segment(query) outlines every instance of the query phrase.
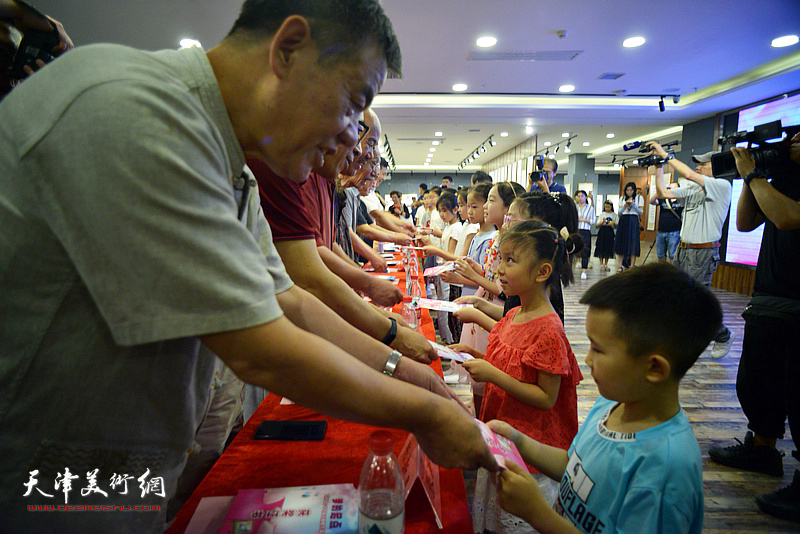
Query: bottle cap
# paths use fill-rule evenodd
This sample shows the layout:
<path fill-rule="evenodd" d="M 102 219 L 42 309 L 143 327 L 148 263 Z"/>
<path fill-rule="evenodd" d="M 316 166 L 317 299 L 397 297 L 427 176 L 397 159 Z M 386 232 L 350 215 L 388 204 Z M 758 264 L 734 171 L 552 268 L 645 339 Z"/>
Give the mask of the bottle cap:
<path fill-rule="evenodd" d="M 393 451 L 393 438 L 390 432 L 384 430 L 380 430 L 372 433 L 369 440 L 370 449 L 373 453 L 380 454 L 387 454 Z"/>

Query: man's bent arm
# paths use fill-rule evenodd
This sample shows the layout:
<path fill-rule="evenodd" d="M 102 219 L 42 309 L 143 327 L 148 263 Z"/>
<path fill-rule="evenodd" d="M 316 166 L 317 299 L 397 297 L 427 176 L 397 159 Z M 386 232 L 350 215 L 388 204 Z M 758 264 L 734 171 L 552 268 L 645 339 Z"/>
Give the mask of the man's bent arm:
<path fill-rule="evenodd" d="M 322 337 L 377 371 L 383 371 L 392 349 L 350 325 L 316 297 L 295 284 L 289 290 L 279 293 L 276 297 L 286 317 L 296 326 L 306 331 Z M 394 377 L 421 387 L 444 397 L 457 399 L 456 395 L 430 367 L 413 361 L 408 358 L 401 358 L 397 365 Z M 379 312 L 383 310 L 372 307 Z"/>
<path fill-rule="evenodd" d="M 763 213 L 763 216 L 772 221 L 779 230 L 786 231 L 790 231 L 800 229 L 800 203 L 789 198 L 775 189 L 773 185 L 764 179 L 751 180 L 750 186 L 744 186 L 742 196 L 745 194 L 745 190 L 749 190 L 755 198 L 759 207 Z M 800 179 L 800 176 L 793 178 Z M 741 205 L 741 196 L 739 205 Z"/>
<path fill-rule="evenodd" d="M 226 363 L 242 380 L 288 398 L 302 405 L 330 416 L 361 423 L 398 428 L 415 433 L 420 444 L 432 460 L 446 467 L 471 468 L 481 465 L 496 471 L 497 466 L 471 417 L 456 403 L 373 370 L 332 344 L 295 326 L 285 316 L 274 321 L 247 329 L 201 336 L 202 341 Z"/>
<path fill-rule="evenodd" d="M 375 339 L 382 339 L 389 331 L 391 322 L 376 311 L 347 285 L 344 280 L 331 272 L 321 260 L 315 241 L 310 239 L 287 241 L 276 241 L 274 244 L 289 275 L 295 283 L 317 297 L 340 316 L 358 329 Z M 369 282 L 370 275 L 341 262 L 345 269 L 356 271 L 368 278 L 364 282 Z M 354 288 L 362 292 L 366 285 Z M 329 251 L 336 261 L 341 260 Z"/>

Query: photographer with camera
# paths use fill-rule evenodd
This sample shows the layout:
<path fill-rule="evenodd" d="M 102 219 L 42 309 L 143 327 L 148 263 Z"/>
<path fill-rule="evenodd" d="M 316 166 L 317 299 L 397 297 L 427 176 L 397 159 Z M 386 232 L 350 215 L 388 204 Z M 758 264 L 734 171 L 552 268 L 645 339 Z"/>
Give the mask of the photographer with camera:
<path fill-rule="evenodd" d="M 656 184 L 658 199 L 682 199 L 684 207 L 679 247 L 676 253 L 674 263 L 699 282 L 710 288 L 712 277 L 720 260 L 719 249 L 723 226 L 727 216 L 732 194 L 732 185 L 727 179 L 714 178 L 712 173 L 711 156 L 716 152 L 709 152 L 699 156 L 692 156 L 692 160 L 697 164 L 696 171 L 692 171 L 688 166 L 667 153 L 658 142 L 651 141 L 646 144 L 651 150 L 650 155 L 657 156 L 688 182 L 675 189 L 666 189 L 662 172 L 657 173 Z M 715 360 L 727 355 L 736 336 L 722 323 L 715 339 L 711 355 Z"/>
<path fill-rule="evenodd" d="M 791 139 L 787 161 L 781 160 L 769 170 L 757 167 L 756 159 L 750 150 L 743 148 L 731 148 L 737 169 L 744 182 L 737 209 L 737 230 L 749 232 L 765 224 L 756 271 L 753 297 L 744 311 L 745 325 L 742 352 L 737 375 L 737 395 L 750 428 L 743 443 L 723 448 L 715 447 L 708 452 L 712 460 L 723 465 L 779 476 L 783 475 L 782 454 L 776 448 L 776 440 L 783 437 L 787 417 L 796 450 L 800 443 L 800 390 L 796 386 L 796 378 L 800 373 L 800 356 L 794 338 L 800 319 L 800 170 L 800 133 Z M 757 496 L 756 501 L 762 512 L 800 523 L 800 471 L 796 470 L 791 485 L 774 493 Z M 795 450 L 792 454 L 800 460 L 800 454 Z"/>
<path fill-rule="evenodd" d="M 36 70 L 32 67 L 42 68 L 47 62 L 73 48 L 73 44 L 63 27 L 59 22 L 41 13 L 31 6 L 19 0 L 0 0 L 0 101 L 19 83 Z M 13 29 L 24 35 L 19 47 L 13 38 Z"/>
<path fill-rule="evenodd" d="M 540 156 L 534 159 L 536 170 L 529 174 L 527 189 L 528 192 L 541 191 L 553 193 L 567 193 L 565 186 L 554 182 L 555 175 L 558 168 L 558 164 L 555 159 Z"/>

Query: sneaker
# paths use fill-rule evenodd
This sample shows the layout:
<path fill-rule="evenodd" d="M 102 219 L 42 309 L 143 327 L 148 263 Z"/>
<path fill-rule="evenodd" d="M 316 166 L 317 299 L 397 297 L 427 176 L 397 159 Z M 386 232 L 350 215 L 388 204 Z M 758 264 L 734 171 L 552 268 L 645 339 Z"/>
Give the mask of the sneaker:
<path fill-rule="evenodd" d="M 761 512 L 776 517 L 796 522 L 800 522 L 800 470 L 795 470 L 792 483 L 776 492 L 758 496 L 755 500 Z"/>
<path fill-rule="evenodd" d="M 767 446 L 755 446 L 753 432 L 747 431 L 744 443 L 735 438 L 739 444 L 726 447 L 712 447 L 709 451 L 710 459 L 719 464 L 740 469 L 764 473 L 770 475 L 779 477 L 783 475 L 782 452 Z"/>
<path fill-rule="evenodd" d="M 711 356 L 714 359 L 718 359 L 722 358 L 728 354 L 735 338 L 735 335 L 733 331 L 729 329 L 729 336 L 728 340 L 723 342 L 715 341 L 712 349 Z"/>
<path fill-rule="evenodd" d="M 581 278 L 582 280 L 586 280 L 587 278 L 587 274 L 584 272 L 581 273 Z"/>

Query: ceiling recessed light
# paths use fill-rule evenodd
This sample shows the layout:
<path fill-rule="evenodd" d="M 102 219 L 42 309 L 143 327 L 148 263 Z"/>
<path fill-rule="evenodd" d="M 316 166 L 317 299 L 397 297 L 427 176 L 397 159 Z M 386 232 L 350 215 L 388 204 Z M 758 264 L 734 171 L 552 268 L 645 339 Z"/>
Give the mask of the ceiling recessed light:
<path fill-rule="evenodd" d="M 615 137 L 615 134 L 613 133 L 607 133 L 605 137 L 610 139 Z"/>
<path fill-rule="evenodd" d="M 797 43 L 799 39 L 797 35 L 787 35 L 772 40 L 771 45 L 773 47 L 784 47 L 793 45 Z"/>
<path fill-rule="evenodd" d="M 587 141 L 582 143 L 583 146 L 586 147 L 590 146 L 590 142 Z"/>
<path fill-rule="evenodd" d="M 437 137 L 439 137 L 443 136 L 443 133 L 440 131 L 436 131 L 434 135 Z"/>
<path fill-rule="evenodd" d="M 575 86 L 570 84 L 566 84 L 559 87 L 559 92 L 572 92 L 575 90 Z"/>
<path fill-rule="evenodd" d="M 437 149 L 433 147 L 432 147 L 428 150 L 431 152 L 436 152 Z"/>
<path fill-rule="evenodd" d="M 453 85 L 452 88 L 453 91 L 461 92 L 466 91 L 468 87 L 467 85 L 462 83 L 458 83 Z"/>
<path fill-rule="evenodd" d="M 429 166 L 430 164 L 430 163 L 426 161 L 424 164 L 424 166 Z"/>
<path fill-rule="evenodd" d="M 528 134 L 529 135 L 533 133 L 533 127 L 529 125 L 525 127 L 526 134 Z"/>
<path fill-rule="evenodd" d="M 497 38 L 490 36 L 481 36 L 476 41 L 476 45 L 480 47 L 490 47 L 494 46 L 497 42 Z"/>
<path fill-rule="evenodd" d="M 432 145 L 437 146 L 440 144 L 440 141 L 434 140 L 433 142 L 432 140 Z"/>
<path fill-rule="evenodd" d="M 547 147 L 551 146 L 552 144 L 551 142 L 547 141 L 545 143 L 544 141 L 544 146 Z"/>
<path fill-rule="evenodd" d="M 570 133 L 569 132 L 565 132 L 561 134 L 561 136 L 562 138 L 566 138 L 570 137 Z"/>
<path fill-rule="evenodd" d="M 507 132 L 501 132 L 500 135 L 502 137 L 508 137 L 509 133 Z"/>
<path fill-rule="evenodd" d="M 192 39 L 188 38 L 184 38 L 179 41 L 180 47 L 183 48 L 201 47 L 201 43 L 199 41 Z"/>
<path fill-rule="evenodd" d="M 637 36 L 635 37 L 631 37 L 623 41 L 623 47 L 630 48 L 637 47 L 642 45 L 646 42 L 644 37 Z"/>

